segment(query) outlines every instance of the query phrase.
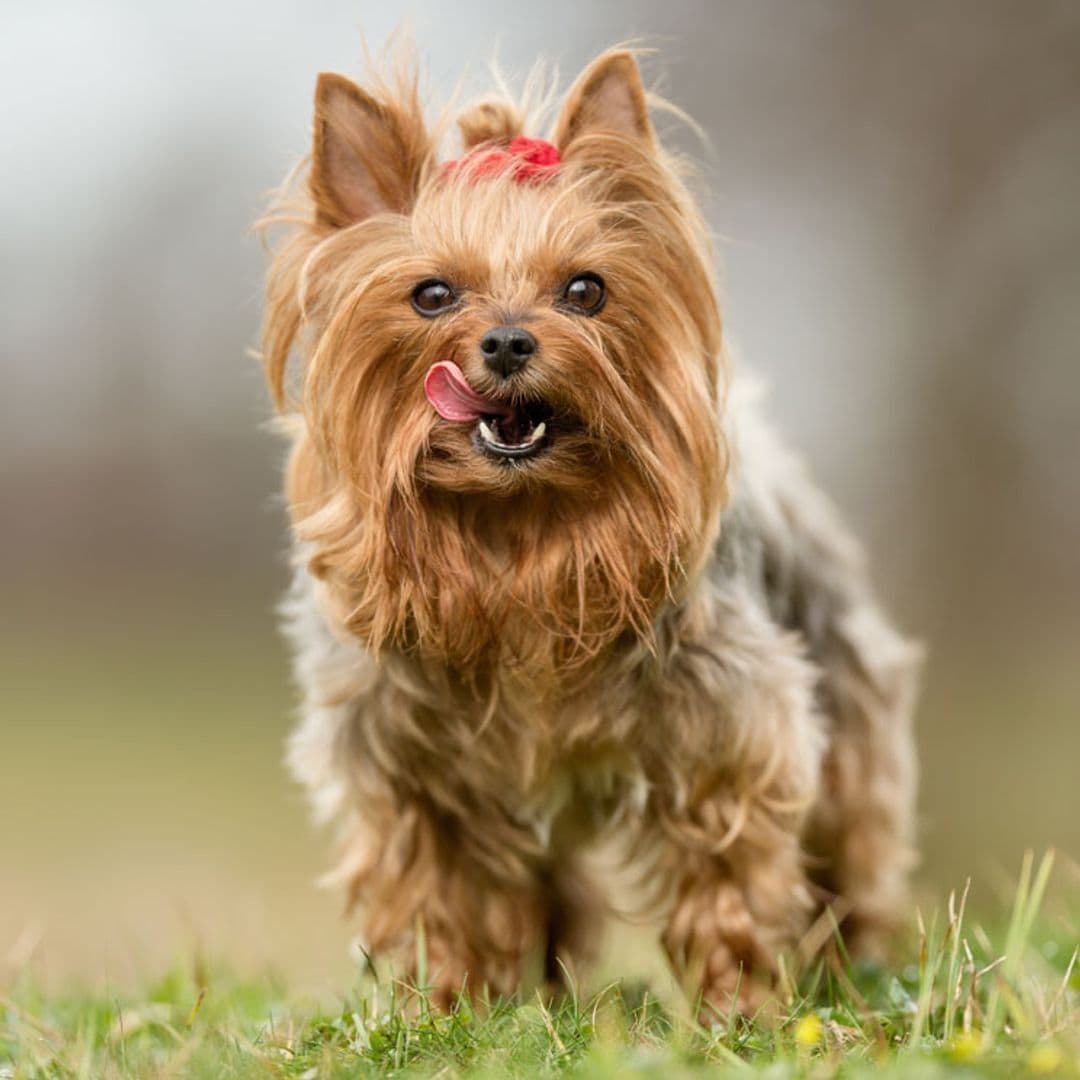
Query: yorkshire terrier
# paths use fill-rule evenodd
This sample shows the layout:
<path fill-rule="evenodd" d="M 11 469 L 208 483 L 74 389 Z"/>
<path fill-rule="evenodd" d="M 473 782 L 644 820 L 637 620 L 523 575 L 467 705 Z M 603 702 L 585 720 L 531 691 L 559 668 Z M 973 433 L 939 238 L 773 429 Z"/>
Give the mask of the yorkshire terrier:
<path fill-rule="evenodd" d="M 467 107 L 457 119 L 464 148 L 456 161 L 439 161 L 440 129 L 425 123 L 414 73 L 360 87 L 336 73 L 318 78 L 312 151 L 269 274 L 263 356 L 270 386 L 292 443 L 285 487 L 295 535 L 296 576 L 286 613 L 304 711 L 288 755 L 321 817 L 342 828 L 340 879 L 361 915 L 366 950 L 424 970 L 434 999 L 449 1007 L 461 991 L 511 994 L 533 971 L 553 978 L 590 958 L 606 912 L 653 912 L 674 971 L 706 1008 L 754 1010 L 772 993 L 785 951 L 795 949 L 816 917 L 838 920 L 851 949 L 882 941 L 898 917 L 911 864 L 915 775 L 912 724 L 919 651 L 896 632 L 872 593 L 860 549 L 738 384 L 729 385 L 709 237 L 678 161 L 659 144 L 634 55 L 610 50 L 587 67 L 563 100 L 548 141 L 526 135 L 520 106 L 498 97 Z M 624 872 L 604 876 L 614 850 Z"/>

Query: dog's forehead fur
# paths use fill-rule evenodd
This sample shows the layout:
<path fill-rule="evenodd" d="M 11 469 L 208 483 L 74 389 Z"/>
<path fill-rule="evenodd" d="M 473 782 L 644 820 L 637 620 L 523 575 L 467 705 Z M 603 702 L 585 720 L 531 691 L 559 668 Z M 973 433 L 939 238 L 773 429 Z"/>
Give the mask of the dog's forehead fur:
<path fill-rule="evenodd" d="M 602 257 L 602 224 L 595 198 L 590 198 L 586 186 L 552 178 L 541 183 L 525 184 L 498 176 L 472 180 L 456 178 L 436 179 L 423 189 L 411 214 L 411 237 L 419 249 L 428 253 L 443 266 L 448 274 L 460 275 L 478 286 L 523 277 L 548 284 L 569 266 Z"/>

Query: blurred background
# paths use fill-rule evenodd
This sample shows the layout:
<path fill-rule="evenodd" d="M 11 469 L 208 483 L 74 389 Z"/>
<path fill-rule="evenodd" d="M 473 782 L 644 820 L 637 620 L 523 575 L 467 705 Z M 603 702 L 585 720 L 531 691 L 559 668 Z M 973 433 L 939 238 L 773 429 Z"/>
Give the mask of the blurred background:
<path fill-rule="evenodd" d="M 700 122 L 712 143 L 702 162 L 720 245 L 727 326 L 741 358 L 772 385 L 772 412 L 871 546 L 880 588 L 904 626 L 930 643 L 927 691 L 921 712 L 923 891 L 932 899 L 973 874 L 986 902 L 1028 846 L 1080 854 L 1080 11 L 1076 0 L 546 0 L 415 0 L 230 0 L 218 3 L 7 1 L 0 16 L 0 346 L 4 378 L 0 433 L 0 977 L 31 962 L 46 979 L 128 980 L 194 948 L 242 967 L 271 966 L 308 983 L 343 984 L 350 976 L 337 897 L 312 885 L 331 853 L 279 763 L 293 698 L 272 611 L 283 582 L 286 535 L 277 493 L 282 449 L 264 425 L 270 411 L 255 360 L 264 255 L 249 229 L 270 190 L 307 146 L 314 76 L 324 68 L 359 74 L 362 34 L 377 48 L 399 22 L 410 22 L 437 102 L 461 80 L 480 87 L 493 53 L 511 76 L 525 72 L 539 52 L 557 62 L 565 82 L 601 47 L 633 37 L 658 48 L 647 77 Z"/>

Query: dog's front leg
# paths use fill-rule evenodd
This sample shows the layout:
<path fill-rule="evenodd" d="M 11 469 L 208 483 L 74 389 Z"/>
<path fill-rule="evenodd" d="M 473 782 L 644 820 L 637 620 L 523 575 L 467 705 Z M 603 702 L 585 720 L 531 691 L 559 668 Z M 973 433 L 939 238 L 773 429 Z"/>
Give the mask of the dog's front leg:
<path fill-rule="evenodd" d="M 700 635 L 679 643 L 658 701 L 670 746 L 653 786 L 663 838 L 664 871 L 670 884 L 670 907 L 662 944 L 691 996 L 701 993 L 703 1021 L 733 1009 L 752 1013 L 772 994 L 780 952 L 796 943 L 812 911 L 801 844 L 804 825 L 819 786 L 819 765 L 824 743 L 821 721 L 814 708 L 815 671 L 802 657 L 801 646 L 754 607 L 735 600 L 717 603 Z"/>
<path fill-rule="evenodd" d="M 423 984 L 435 1006 L 449 1009 L 461 993 L 509 995 L 517 990 L 528 960 L 542 955 L 547 927 L 547 913 L 535 840 L 494 809 L 469 819 L 454 816 L 420 798 L 367 807 L 363 822 L 356 820 L 346 868 L 352 898 L 361 912 L 362 940 L 376 962 L 386 958 L 410 978 Z"/>
<path fill-rule="evenodd" d="M 740 824 L 726 816 L 740 817 L 745 834 L 725 845 L 722 851 L 712 855 L 699 844 L 677 846 L 679 864 L 674 868 L 674 895 L 663 936 L 664 949 L 691 998 L 700 992 L 702 1021 L 708 1023 L 724 1017 L 734 1008 L 749 1015 L 757 1010 L 772 994 L 780 951 L 794 944 L 806 924 L 810 903 L 796 832 L 760 806 L 734 807 L 722 799 L 697 806 L 698 818 L 715 818 L 718 847 L 724 831 Z"/>

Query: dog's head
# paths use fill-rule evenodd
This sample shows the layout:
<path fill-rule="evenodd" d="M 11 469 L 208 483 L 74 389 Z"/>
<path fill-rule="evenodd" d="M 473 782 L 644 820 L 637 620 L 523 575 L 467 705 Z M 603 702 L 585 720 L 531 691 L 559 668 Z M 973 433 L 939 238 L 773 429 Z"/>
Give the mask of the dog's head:
<path fill-rule="evenodd" d="M 595 61 L 569 91 L 549 144 L 522 138 L 516 109 L 507 102 L 488 102 L 459 117 L 467 156 L 440 164 L 411 81 L 370 94 L 338 75 L 319 78 L 306 210 L 271 271 L 264 355 L 275 396 L 302 421 L 289 484 L 292 509 L 316 573 L 329 582 L 350 627 L 372 647 L 411 647 L 468 666 L 510 649 L 537 649 L 563 665 L 593 654 L 624 631 L 647 636 L 656 611 L 698 567 L 713 536 L 724 491 L 725 460 L 720 431 L 720 329 L 707 240 L 698 212 L 654 133 L 635 61 L 628 52 L 610 52 Z M 302 357 L 296 394 L 286 388 L 287 356 L 298 340 Z"/>

